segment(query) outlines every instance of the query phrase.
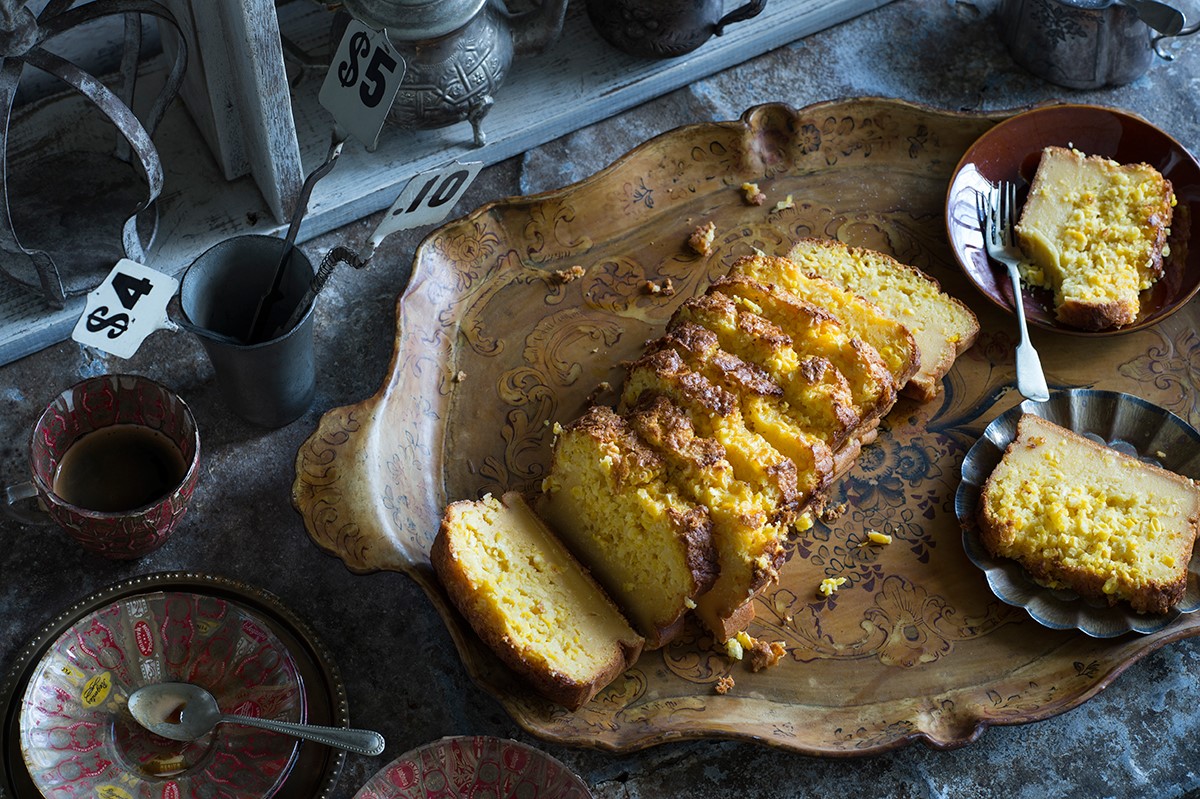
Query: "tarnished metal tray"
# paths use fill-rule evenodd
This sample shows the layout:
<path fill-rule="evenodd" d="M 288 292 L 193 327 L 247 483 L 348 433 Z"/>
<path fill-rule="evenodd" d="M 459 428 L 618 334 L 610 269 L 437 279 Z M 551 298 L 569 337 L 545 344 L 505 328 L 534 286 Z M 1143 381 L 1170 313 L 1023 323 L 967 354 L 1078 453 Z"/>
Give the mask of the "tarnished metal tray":
<path fill-rule="evenodd" d="M 469 672 L 527 731 L 558 743 L 628 751 L 671 740 L 705 738 L 753 740 L 806 754 L 844 755 L 880 752 L 920 739 L 937 748 L 972 742 L 988 725 L 1035 721 L 1078 706 L 1147 652 L 1200 631 L 1200 616 L 1185 616 L 1157 633 L 1103 640 L 1042 627 L 1021 610 L 999 602 L 964 553 L 953 503 L 964 455 L 989 421 L 1019 400 L 1012 386 L 1013 318 L 983 298 L 954 265 L 942 222 L 948 179 L 968 145 L 1001 118 L 939 111 L 894 100 L 851 99 L 795 110 L 776 104 L 751 109 L 738 121 L 687 126 L 650 140 L 595 176 L 554 192 L 491 203 L 433 233 L 418 249 L 412 280 L 401 301 L 394 358 L 379 393 L 362 403 L 329 411 L 298 453 L 293 499 L 314 541 L 355 571 L 402 570 L 421 583 L 446 622 Z M 923 405 L 904 400 L 885 419 L 878 437 L 833 491 L 846 512 L 799 537 L 779 584 L 757 600 L 752 636 L 787 642 L 787 659 L 755 675 L 717 650 L 698 628 L 664 650 L 648 654 L 579 712 L 569 713 L 534 696 L 486 650 L 448 602 L 433 576 L 427 555 L 445 502 L 490 491 L 536 487 L 547 468 L 553 422 L 574 419 L 590 400 L 613 401 L 622 363 L 660 332 L 674 307 L 754 249 L 783 254 L 795 237 L 826 236 L 888 252 L 927 271 L 979 313 L 983 333 L 946 378 L 942 396 Z M 1142 396 L 1196 424 L 1197 311 L 1191 306 L 1156 327 L 1096 343 L 1041 330 L 1034 336 L 1052 385 L 1109 388 Z M 716 222 L 715 254 L 705 260 L 683 243 L 697 223 Z M 826 575 L 848 578 L 831 599 L 820 599 L 815 589 Z M 887 547 L 861 546 L 867 529 L 888 530 L 895 540 Z M 762 207 L 747 204 L 739 187 L 756 181 L 768 199 Z M 554 272 L 584 266 L 584 277 L 563 283 Z M 737 685 L 718 696 L 715 681 L 729 674 Z M 670 278 L 674 294 L 648 291 Z M 1181 197 L 1200 196 L 1193 187 L 1176 187 Z"/>

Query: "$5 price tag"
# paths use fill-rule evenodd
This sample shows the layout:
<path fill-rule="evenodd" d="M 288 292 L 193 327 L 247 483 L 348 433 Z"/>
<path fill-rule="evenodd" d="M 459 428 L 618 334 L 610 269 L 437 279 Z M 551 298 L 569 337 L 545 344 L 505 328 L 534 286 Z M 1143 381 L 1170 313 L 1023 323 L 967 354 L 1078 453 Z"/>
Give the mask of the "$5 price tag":
<path fill-rule="evenodd" d="M 390 44 L 384 31 L 375 31 L 355 19 L 347 26 L 318 95 L 319 102 L 333 115 L 338 124 L 361 141 L 369 150 L 374 148 L 381 129 L 405 75 L 405 62 Z"/>
<path fill-rule="evenodd" d="M 174 329 L 174 324 L 168 320 L 167 306 L 177 289 L 178 280 L 129 259 L 121 259 L 97 288 L 88 294 L 84 310 L 72 333 L 72 340 L 97 348 L 121 358 L 130 358 L 149 334 L 159 329 Z"/>

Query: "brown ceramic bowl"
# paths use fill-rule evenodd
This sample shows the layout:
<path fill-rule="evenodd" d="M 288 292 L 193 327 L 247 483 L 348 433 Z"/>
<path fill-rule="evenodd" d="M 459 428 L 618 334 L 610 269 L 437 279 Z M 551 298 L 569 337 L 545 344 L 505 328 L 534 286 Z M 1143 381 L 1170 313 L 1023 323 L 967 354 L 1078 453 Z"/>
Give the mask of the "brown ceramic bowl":
<path fill-rule="evenodd" d="M 1200 164 L 1180 143 L 1147 121 L 1126 112 L 1098 106 L 1062 104 L 1035 108 L 1004 120 L 987 131 L 963 155 L 950 182 L 946 202 L 946 229 L 952 249 L 963 270 L 985 296 L 1006 310 L 1013 311 L 1013 291 L 1004 267 L 987 259 L 976 209 L 976 194 L 990 182 L 1009 180 L 1018 183 L 1018 202 L 1022 202 L 1036 170 L 1042 149 L 1051 145 L 1075 147 L 1085 153 L 1105 156 L 1121 163 L 1146 162 L 1172 182 L 1177 201 L 1169 244 L 1172 253 L 1164 260 L 1164 276 L 1141 296 L 1141 309 L 1135 321 L 1125 327 L 1089 332 L 1056 321 L 1050 292 L 1025 286 L 1023 292 L 1027 320 L 1032 326 L 1083 336 L 1109 336 L 1131 332 L 1156 324 L 1183 306 L 1200 288 L 1200 243 L 1192 240 L 1191 222 L 1200 211 Z"/>

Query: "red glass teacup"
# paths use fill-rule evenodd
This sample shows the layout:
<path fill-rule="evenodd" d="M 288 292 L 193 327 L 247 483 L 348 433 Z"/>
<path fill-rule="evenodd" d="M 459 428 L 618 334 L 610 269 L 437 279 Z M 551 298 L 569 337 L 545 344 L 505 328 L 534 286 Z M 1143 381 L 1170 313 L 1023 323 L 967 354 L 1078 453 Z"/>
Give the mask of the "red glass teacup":
<path fill-rule="evenodd" d="M 148 378 L 130 375 L 104 375 L 83 381 L 64 391 L 50 403 L 35 424 L 30 447 L 31 481 L 6 488 L 7 507 L 26 522 L 31 519 L 13 504 L 36 496 L 42 509 L 88 551 L 110 559 L 136 559 L 160 547 L 174 531 L 185 512 L 198 480 L 199 434 L 194 417 L 184 401 L 167 388 Z"/>

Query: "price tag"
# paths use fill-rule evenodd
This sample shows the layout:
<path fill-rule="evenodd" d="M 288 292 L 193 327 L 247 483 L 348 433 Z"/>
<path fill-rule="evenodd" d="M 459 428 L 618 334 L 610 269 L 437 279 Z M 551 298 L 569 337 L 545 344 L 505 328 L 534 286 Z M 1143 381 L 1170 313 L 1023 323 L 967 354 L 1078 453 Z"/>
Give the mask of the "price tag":
<path fill-rule="evenodd" d="M 376 243 L 394 232 L 439 222 L 447 216 L 478 175 L 482 167 L 482 162 L 454 163 L 420 173 L 409 181 L 371 236 L 371 240 Z"/>
<path fill-rule="evenodd" d="M 343 35 L 319 93 L 318 100 L 333 116 L 340 126 L 360 140 L 370 150 L 374 149 L 378 136 L 402 82 L 406 68 L 402 57 L 390 44 L 384 31 L 375 31 L 356 20 L 352 20 Z"/>
<path fill-rule="evenodd" d="M 121 358 L 130 358 L 149 334 L 159 329 L 176 329 L 167 314 L 167 306 L 179 286 L 176 279 L 128 259 L 122 259 L 97 288 L 88 294 L 85 308 L 72 333 L 72 339 L 80 343 L 97 348 Z"/>

